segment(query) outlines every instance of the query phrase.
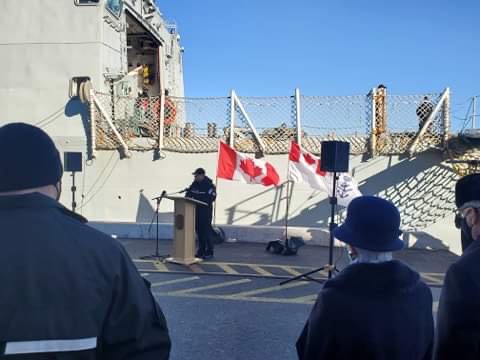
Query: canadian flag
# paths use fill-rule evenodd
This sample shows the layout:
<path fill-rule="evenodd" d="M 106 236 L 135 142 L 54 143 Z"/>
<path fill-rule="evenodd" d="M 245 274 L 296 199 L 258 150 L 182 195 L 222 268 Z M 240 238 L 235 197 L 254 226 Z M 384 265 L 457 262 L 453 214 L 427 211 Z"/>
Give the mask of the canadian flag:
<path fill-rule="evenodd" d="M 262 160 L 256 159 L 236 151 L 223 142 L 220 142 L 217 170 L 217 177 L 229 180 L 238 181 L 251 184 L 261 184 L 265 186 L 278 185 L 280 180 L 279 176 L 275 168 L 269 163 Z"/>
<path fill-rule="evenodd" d="M 325 192 L 331 197 L 333 192 L 333 173 L 324 172 L 320 170 L 320 158 L 306 151 L 302 150 L 296 142 L 292 142 L 290 150 L 289 159 L 288 179 L 296 183 L 302 183 L 307 185 L 316 190 Z M 336 193 L 338 204 L 346 207 L 353 199 L 361 195 L 356 182 L 352 177 L 345 173 L 341 173 L 336 175 L 338 176 Z"/>

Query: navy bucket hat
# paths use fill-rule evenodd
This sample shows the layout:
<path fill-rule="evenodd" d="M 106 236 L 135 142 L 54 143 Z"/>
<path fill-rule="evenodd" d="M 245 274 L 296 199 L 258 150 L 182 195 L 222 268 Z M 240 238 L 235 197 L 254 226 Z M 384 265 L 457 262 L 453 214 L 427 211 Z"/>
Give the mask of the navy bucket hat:
<path fill-rule="evenodd" d="M 387 252 L 401 250 L 405 244 L 399 237 L 402 233 L 400 230 L 400 213 L 393 203 L 377 197 L 371 196 L 364 196 L 353 199 L 348 207 L 346 222 L 334 230 L 333 234 L 335 238 L 354 247 L 377 252 Z"/>

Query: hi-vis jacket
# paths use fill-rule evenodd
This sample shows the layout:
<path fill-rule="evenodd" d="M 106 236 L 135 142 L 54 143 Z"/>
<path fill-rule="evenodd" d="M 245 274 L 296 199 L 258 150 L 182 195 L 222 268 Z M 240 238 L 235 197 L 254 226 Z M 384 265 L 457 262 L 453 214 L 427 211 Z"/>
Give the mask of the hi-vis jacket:
<path fill-rule="evenodd" d="M 171 346 L 165 318 L 150 292 L 148 284 L 141 277 L 123 247 L 108 236 L 85 225 L 86 220 L 72 213 L 57 202 L 38 193 L 19 196 L 0 196 L 0 359 L 39 359 L 87 360 L 100 359 L 117 360 L 126 359 L 133 360 L 168 359 Z"/>

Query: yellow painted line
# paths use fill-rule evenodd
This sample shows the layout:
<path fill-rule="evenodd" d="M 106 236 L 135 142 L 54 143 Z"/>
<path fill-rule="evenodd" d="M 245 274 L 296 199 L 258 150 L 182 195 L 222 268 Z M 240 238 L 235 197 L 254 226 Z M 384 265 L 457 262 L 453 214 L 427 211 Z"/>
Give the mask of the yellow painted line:
<path fill-rule="evenodd" d="M 254 266 L 258 266 L 264 268 L 281 268 L 285 267 L 285 265 L 272 264 L 263 264 L 251 263 L 229 262 L 203 262 L 203 264 L 210 265 L 217 265 L 217 266 L 221 264 L 223 265 L 238 266 L 247 266 L 249 267 Z M 300 269 L 303 271 L 307 271 L 315 269 L 313 267 L 303 266 L 287 266 L 288 267 Z"/>
<path fill-rule="evenodd" d="M 310 283 L 308 282 L 303 281 L 299 282 L 293 282 L 288 284 L 282 285 L 278 285 L 270 287 L 264 288 L 248 291 L 237 293 L 231 295 L 229 296 L 236 297 L 245 297 L 277 291 L 302 286 L 303 286 Z"/>
<path fill-rule="evenodd" d="M 313 304 L 316 300 L 318 298 L 318 294 L 311 294 L 313 295 L 309 295 L 301 297 L 294 298 L 295 301 L 298 301 L 304 303 L 311 303 Z"/>
<path fill-rule="evenodd" d="M 301 266 L 290 266 L 286 265 L 266 264 L 246 263 L 234 262 L 215 262 L 202 262 L 202 264 L 209 265 L 215 265 L 221 268 L 225 272 L 233 274 L 241 274 L 236 270 L 231 267 L 234 266 L 245 266 L 249 267 L 253 269 L 260 274 L 267 276 L 274 276 L 268 270 L 269 268 L 276 269 L 281 269 L 287 272 L 292 275 L 297 276 L 304 272 L 306 272 L 314 269 L 313 267 Z M 189 267 L 195 272 L 201 273 L 210 272 L 203 270 L 198 264 L 194 264 Z M 154 264 L 156 262 L 151 260 L 134 259 L 134 262 L 143 263 L 150 263 Z M 266 271 L 265 275 L 263 271 Z M 256 269 L 260 268 L 261 270 Z"/>
<path fill-rule="evenodd" d="M 136 259 L 133 259 L 134 262 L 139 263 L 152 263 L 155 261 L 153 260 Z"/>
<path fill-rule="evenodd" d="M 193 264 L 188 267 L 193 271 L 191 272 L 198 273 L 205 273 L 205 269 L 204 271 L 198 264 Z"/>
<path fill-rule="evenodd" d="M 220 264 L 215 264 L 219 267 L 226 273 L 231 274 L 239 274 L 239 272 L 234 269 L 229 265 L 227 264 L 222 263 Z"/>
<path fill-rule="evenodd" d="M 163 286 L 167 285 L 180 283 L 192 281 L 200 279 L 200 277 L 196 276 L 192 276 L 194 277 L 190 277 L 175 279 L 161 282 L 153 283 L 152 282 L 151 287 L 156 287 Z"/>
<path fill-rule="evenodd" d="M 310 305 L 314 304 L 315 301 L 310 301 L 298 300 L 295 298 L 280 298 L 258 297 L 246 297 L 244 298 L 238 298 L 244 301 L 262 302 L 273 303 L 280 303 L 297 304 Z M 234 300 L 236 300 L 235 297 Z"/>
<path fill-rule="evenodd" d="M 153 263 L 157 270 L 161 271 L 162 272 L 169 272 L 169 270 L 164 263 L 159 261 L 156 261 Z"/>
<path fill-rule="evenodd" d="M 282 266 L 281 269 L 290 274 L 294 276 L 297 276 L 302 274 L 302 273 L 289 266 Z"/>
<path fill-rule="evenodd" d="M 251 282 L 251 280 L 249 279 L 243 279 L 239 280 L 224 282 L 216 284 L 198 287 L 188 289 L 170 292 L 170 294 L 184 294 L 214 289 L 225 287 L 242 284 L 244 283 Z"/>
<path fill-rule="evenodd" d="M 200 299 L 223 300 L 250 302 L 276 303 L 287 304 L 293 304 L 310 305 L 315 302 L 309 302 L 298 300 L 294 298 L 287 298 L 253 297 L 233 297 L 230 295 L 199 294 L 194 293 L 168 292 L 155 292 L 156 295 L 162 296 L 190 298 Z"/>
<path fill-rule="evenodd" d="M 248 266 L 256 272 L 261 275 L 268 276 L 273 276 L 273 274 L 267 271 L 261 267 L 259 266 Z"/>

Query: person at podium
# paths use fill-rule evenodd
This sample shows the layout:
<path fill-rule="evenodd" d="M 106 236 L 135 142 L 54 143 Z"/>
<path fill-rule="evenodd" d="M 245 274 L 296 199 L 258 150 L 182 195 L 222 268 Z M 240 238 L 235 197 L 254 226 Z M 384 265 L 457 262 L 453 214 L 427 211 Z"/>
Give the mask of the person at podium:
<path fill-rule="evenodd" d="M 206 171 L 202 168 L 198 168 L 193 172 L 194 180 L 188 189 L 187 187 L 186 197 L 192 198 L 207 204 L 207 206 L 197 206 L 196 210 L 195 229 L 198 239 L 198 251 L 197 249 L 196 257 L 207 260 L 212 258 L 214 254 L 214 249 L 212 239 L 213 227 L 212 229 L 213 207 L 213 203 L 216 199 L 216 188 L 211 179 L 206 176 Z"/>

